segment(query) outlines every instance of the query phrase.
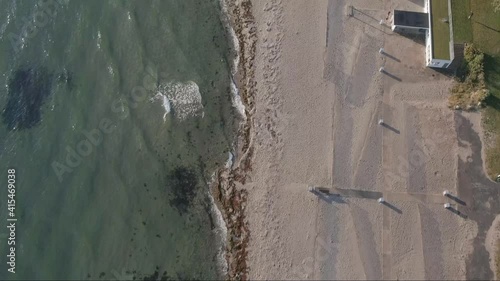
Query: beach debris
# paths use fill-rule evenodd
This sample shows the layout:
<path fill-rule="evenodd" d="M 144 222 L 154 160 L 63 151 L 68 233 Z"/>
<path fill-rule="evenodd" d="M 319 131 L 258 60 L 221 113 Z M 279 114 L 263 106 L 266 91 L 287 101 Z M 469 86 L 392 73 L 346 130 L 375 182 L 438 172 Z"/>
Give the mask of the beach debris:
<path fill-rule="evenodd" d="M 382 204 L 386 202 L 384 198 L 382 197 L 381 197 L 376 201 L 381 204 Z"/>

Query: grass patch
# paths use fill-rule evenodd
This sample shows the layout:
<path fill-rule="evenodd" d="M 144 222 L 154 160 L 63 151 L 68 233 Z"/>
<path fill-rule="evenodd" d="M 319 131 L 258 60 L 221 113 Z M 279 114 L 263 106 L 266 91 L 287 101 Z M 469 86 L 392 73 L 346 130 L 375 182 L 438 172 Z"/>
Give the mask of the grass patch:
<path fill-rule="evenodd" d="M 491 3 L 493 0 L 452 0 L 451 3 L 453 29 L 454 43 L 473 43 L 483 52 L 493 56 L 500 55 L 500 12 L 495 12 Z M 470 19 L 468 18 L 472 11 L 472 15 Z"/>
<path fill-rule="evenodd" d="M 448 0 L 430 0 L 431 10 L 431 19 L 433 54 L 433 58 L 438 59 L 450 60 L 450 28 L 448 20 L 449 19 L 448 12 Z"/>
<path fill-rule="evenodd" d="M 459 44 L 473 42 L 473 38 L 471 20 L 468 18 L 470 14 L 470 0 L 452 0 L 451 3 L 452 17 L 453 31 L 454 43 Z"/>
<path fill-rule="evenodd" d="M 473 15 L 471 19 L 473 35 L 473 43 L 483 52 L 492 56 L 496 56 L 500 55 L 500 12 L 495 13 L 492 4 L 492 0 L 472 0 L 470 4 Z"/>
<path fill-rule="evenodd" d="M 487 98 L 486 103 L 488 106 L 485 110 L 483 116 L 483 124 L 487 138 L 492 140 L 486 152 L 486 163 L 488 176 L 494 180 L 500 172 L 500 96 L 500 56 L 494 57 L 489 55 L 485 55 L 484 67 L 485 69 L 485 81 L 491 95 Z"/>

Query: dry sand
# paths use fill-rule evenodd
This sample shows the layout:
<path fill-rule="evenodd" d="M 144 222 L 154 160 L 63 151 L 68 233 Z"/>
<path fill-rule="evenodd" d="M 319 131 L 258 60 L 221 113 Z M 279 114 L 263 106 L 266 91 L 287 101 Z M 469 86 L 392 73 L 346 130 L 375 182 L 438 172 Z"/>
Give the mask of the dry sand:
<path fill-rule="evenodd" d="M 490 268 L 495 269 L 495 258 L 499 250 L 498 249 L 499 245 L 498 244 L 500 240 L 500 215 L 497 215 L 490 229 L 488 230 L 486 238 L 486 248 L 490 256 Z M 496 276 L 496 270 L 493 270 L 495 274 L 494 280 L 499 280 L 500 276 Z"/>
<path fill-rule="evenodd" d="M 252 13 L 255 18 L 256 44 L 253 68 L 256 84 L 252 145 L 254 152 L 252 159 L 253 170 L 244 185 L 237 187 L 248 191 L 246 217 L 250 230 L 247 265 L 251 279 L 465 279 L 465 258 L 471 251 L 471 241 L 478 234 L 475 222 L 443 208 L 443 203 L 450 202 L 454 209 L 461 210 L 460 204 L 441 195 L 445 189 L 457 194 L 457 160 L 468 155 L 468 147 L 458 146 L 453 112 L 446 108 L 450 79 L 424 66 L 424 46 L 415 40 L 392 33 L 387 26 L 388 12 L 396 8 L 422 11 L 422 1 L 340 0 L 252 0 Z M 317 196 L 307 191 L 308 185 L 354 190 L 356 194 L 349 197 Z M 390 205 L 381 205 L 375 200 L 382 193 Z M 348 17 L 349 5 L 355 6 L 353 17 Z M 377 125 L 378 118 L 383 118 L 387 126 Z M 383 65 L 390 75 L 377 71 Z M 388 55 L 377 53 L 382 46 Z M 378 23 L 384 18 L 384 26 Z"/>

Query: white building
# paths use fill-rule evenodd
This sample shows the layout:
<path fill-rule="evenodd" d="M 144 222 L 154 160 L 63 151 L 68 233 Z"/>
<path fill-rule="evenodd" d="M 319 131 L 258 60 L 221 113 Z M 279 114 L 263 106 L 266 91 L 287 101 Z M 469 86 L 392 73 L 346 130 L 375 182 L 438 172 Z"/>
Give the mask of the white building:
<path fill-rule="evenodd" d="M 436 68 L 446 68 L 452 63 L 454 56 L 451 9 L 450 0 L 425 0 L 424 12 L 418 12 L 394 10 L 393 15 L 392 30 L 396 32 L 405 33 L 425 33 L 426 43 L 426 66 Z"/>

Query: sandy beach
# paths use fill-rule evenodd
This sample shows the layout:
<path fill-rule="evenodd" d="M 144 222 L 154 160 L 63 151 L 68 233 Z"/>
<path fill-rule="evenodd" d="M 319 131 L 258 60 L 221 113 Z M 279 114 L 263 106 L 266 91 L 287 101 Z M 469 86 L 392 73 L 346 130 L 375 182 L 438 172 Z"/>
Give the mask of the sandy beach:
<path fill-rule="evenodd" d="M 422 11 L 424 0 L 353 0 L 349 1 L 253 0 L 236 2 L 245 6 L 252 15 L 240 30 L 240 44 L 247 53 L 247 75 L 240 76 L 239 88 L 252 94 L 247 126 L 249 130 L 244 151 L 241 162 L 247 169 L 245 179 L 233 183 L 234 188 L 245 193 L 245 223 L 249 231 L 249 239 L 245 245 L 245 265 L 249 279 L 439 279 L 493 278 L 489 265 L 481 265 L 470 257 L 489 258 L 484 243 L 485 233 L 491 226 L 494 216 L 490 215 L 483 220 L 477 219 L 479 208 L 474 201 L 481 187 L 490 185 L 482 170 L 481 143 L 474 137 L 481 134 L 479 113 L 462 114 L 447 109 L 447 97 L 453 82 L 449 76 L 425 67 L 423 38 L 401 36 L 391 31 L 390 13 L 395 9 Z M 469 163 L 475 165 L 472 183 L 459 176 Z M 308 191 L 309 186 L 328 188 L 330 194 Z M 376 202 L 381 196 L 387 201 L 384 205 Z M 497 207 L 485 206 L 489 214 Z M 444 203 L 451 203 L 450 210 L 443 207 Z M 443 190 L 448 190 L 451 196 L 443 196 Z"/>

